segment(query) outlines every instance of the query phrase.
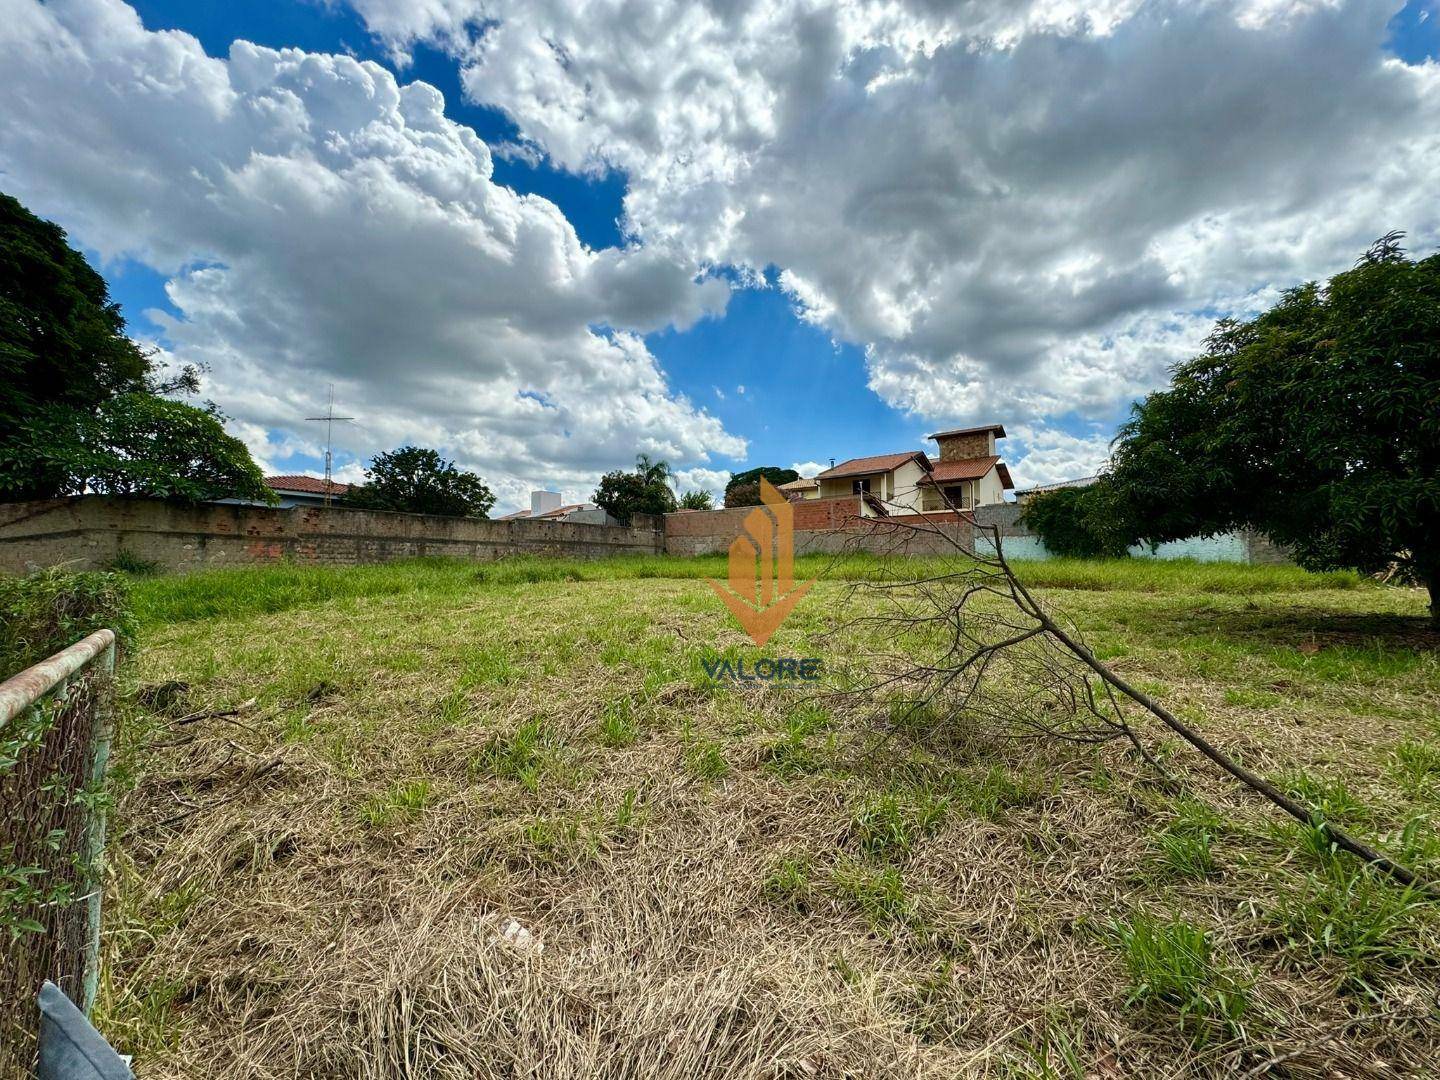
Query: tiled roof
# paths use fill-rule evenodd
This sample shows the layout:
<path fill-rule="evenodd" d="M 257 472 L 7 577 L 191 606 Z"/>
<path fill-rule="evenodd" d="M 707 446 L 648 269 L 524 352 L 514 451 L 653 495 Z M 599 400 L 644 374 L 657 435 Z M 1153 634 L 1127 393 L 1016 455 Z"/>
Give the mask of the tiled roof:
<path fill-rule="evenodd" d="M 998 456 L 985 456 L 974 458 L 936 462 L 930 475 L 924 482 L 943 484 L 976 480 L 986 475 L 992 468 L 996 469 L 1004 490 L 1013 489 L 1014 485 L 1007 467 Z"/>
<path fill-rule="evenodd" d="M 811 478 L 800 478 L 796 480 L 778 485 L 776 490 L 785 491 L 800 491 L 809 490 L 818 487 L 818 480 Z"/>
<path fill-rule="evenodd" d="M 312 477 L 304 475 L 280 475 L 264 477 L 266 485 L 277 491 L 287 491 L 321 495 L 326 493 L 325 481 L 321 478 Z M 330 495 L 344 495 L 349 491 L 350 485 L 332 481 L 329 488 Z"/>
<path fill-rule="evenodd" d="M 944 437 L 957 436 L 994 432 L 996 438 L 1005 438 L 1006 434 L 1002 424 L 991 424 L 974 427 L 953 429 L 937 432 L 926 437 L 930 439 L 936 439 Z"/>
<path fill-rule="evenodd" d="M 518 511 L 503 515 L 492 520 L 511 520 L 531 517 L 529 509 Z"/>
<path fill-rule="evenodd" d="M 946 483 L 976 480 L 987 474 L 1000 460 L 998 456 L 984 456 L 980 457 L 949 461 L 935 462 L 930 479 L 937 483 Z"/>
<path fill-rule="evenodd" d="M 922 467 L 929 469 L 929 459 L 923 452 L 919 451 L 906 452 L 857 458 L 843 462 L 818 474 L 815 480 L 833 479 L 892 471 L 912 459 L 919 459 Z"/>

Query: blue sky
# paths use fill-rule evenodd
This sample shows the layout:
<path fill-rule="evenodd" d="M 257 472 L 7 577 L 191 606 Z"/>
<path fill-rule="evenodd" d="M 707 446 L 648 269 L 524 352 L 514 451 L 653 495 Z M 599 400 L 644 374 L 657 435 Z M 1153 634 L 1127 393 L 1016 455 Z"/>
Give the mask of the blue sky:
<path fill-rule="evenodd" d="M 697 485 L 735 469 L 913 448 L 939 426 L 1000 420 L 1012 430 L 1004 450 L 1022 484 L 1092 471 L 1129 404 L 1195 348 L 1217 313 L 1254 311 L 1291 283 L 1344 269 L 1374 235 L 1400 227 L 1421 247 L 1440 241 L 1435 181 L 1440 22 L 1431 3 L 1273 6 L 1235 0 L 1200 7 L 1157 0 L 1113 18 L 1099 8 L 1088 23 L 1047 23 L 1042 6 L 979 3 L 952 17 L 917 2 L 873 24 L 850 0 L 829 0 L 836 36 L 814 36 L 814 18 L 781 0 L 742 25 L 650 0 L 615 14 L 604 5 L 454 4 L 455 22 L 400 0 L 264 3 L 134 0 L 143 30 L 116 35 L 122 0 L 61 0 L 37 34 L 69 34 L 90 50 L 89 68 L 69 70 L 36 47 L 10 66 L 33 85 L 57 79 L 0 124 L 0 186 L 62 223 L 105 271 L 135 333 L 213 371 L 208 387 L 268 468 L 311 472 L 321 464 L 303 417 L 321 410 L 327 385 L 362 424 L 338 434 L 337 460 L 350 466 L 398 441 L 430 441 L 494 480 L 506 506 L 537 485 L 584 495 L 596 474 L 657 446 Z M 389 91 L 334 64 L 225 63 L 235 41 L 364 59 L 441 91 L 444 115 L 491 147 L 494 186 L 549 202 L 564 217 L 464 176 L 465 142 L 450 128 L 439 160 L 425 122 L 376 113 L 386 138 L 373 146 L 344 126 Z M 116 184 L 92 184 L 99 148 L 29 139 L 36 130 L 81 131 L 114 108 Z M 296 209 L 312 180 L 363 207 L 321 229 L 322 214 Z M 219 77 L 239 103 L 212 133 L 200 116 Z M 503 241 L 477 263 L 447 242 L 480 228 Z M 163 29 L 190 33 L 219 67 L 201 72 Z M 444 226 L 407 249 L 404 232 L 429 214 Z M 342 269 L 327 292 L 297 262 Z M 376 162 L 404 189 L 376 202 Z M 305 113 L 300 129 L 262 128 L 290 107 Z M 592 254 L 564 253 L 565 228 Z M 390 251 L 383 267 L 365 265 L 365 251 Z M 258 160 L 284 169 L 257 179 Z"/>
<path fill-rule="evenodd" d="M 917 447 L 930 429 L 924 421 L 891 408 L 866 387 L 863 349 L 853 343 L 833 342 L 827 333 L 796 318 L 791 300 L 773 287 L 737 289 L 722 317 L 706 319 L 684 331 L 669 329 L 646 336 L 675 388 L 750 440 L 745 460 L 716 455 L 715 467 L 737 471 L 760 464 L 789 464 Z M 237 37 L 272 47 L 348 53 L 392 67 L 399 79 L 428 81 L 444 94 L 446 116 L 469 126 L 493 146 L 516 138 L 517 130 L 501 111 L 465 100 L 453 60 L 433 48 L 418 47 L 407 65 L 395 65 L 350 9 L 313 3 L 238 4 L 215 0 L 138 0 L 133 4 L 148 28 L 184 30 L 198 38 L 208 54 L 224 57 Z M 577 175 L 542 164 L 496 158 L 496 179 L 519 192 L 543 196 L 558 205 L 588 247 L 620 246 L 625 177 L 617 171 Z M 165 276 L 129 259 L 107 266 L 113 292 L 138 331 L 160 332 L 142 313 L 155 308 L 177 312 L 164 296 Z M 796 408 L 796 389 L 820 381 L 827 387 L 823 401 Z M 300 454 L 283 462 L 287 468 L 314 470 L 323 463 L 312 455 Z"/>

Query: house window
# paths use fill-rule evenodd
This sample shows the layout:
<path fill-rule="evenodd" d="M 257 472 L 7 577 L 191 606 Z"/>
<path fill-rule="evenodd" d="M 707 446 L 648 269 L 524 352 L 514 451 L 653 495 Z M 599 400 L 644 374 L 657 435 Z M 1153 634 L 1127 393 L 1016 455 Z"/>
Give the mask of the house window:
<path fill-rule="evenodd" d="M 853 481 L 852 493 L 857 495 L 869 493 L 871 489 L 871 478 L 867 477 L 858 478 Z"/>

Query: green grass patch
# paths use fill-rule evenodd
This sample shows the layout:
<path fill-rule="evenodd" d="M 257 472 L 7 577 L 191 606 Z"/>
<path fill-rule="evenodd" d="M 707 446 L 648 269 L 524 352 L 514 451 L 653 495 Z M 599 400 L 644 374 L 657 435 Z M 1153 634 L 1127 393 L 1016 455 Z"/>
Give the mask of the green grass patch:
<path fill-rule="evenodd" d="M 851 819 L 850 832 L 861 850 L 867 854 L 879 857 L 908 856 L 919 841 L 939 828 L 951 806 L 948 798 L 930 791 L 917 790 L 897 793 L 882 793 L 866 799 L 856 810 Z"/>
<path fill-rule="evenodd" d="M 1114 925 L 1114 932 L 1132 981 L 1128 1003 L 1174 1011 L 1181 1028 L 1200 1042 L 1219 1032 L 1229 1035 L 1239 1033 L 1250 1004 L 1247 987 L 1215 961 L 1210 933 L 1180 918 L 1162 921 L 1142 912 Z"/>
<path fill-rule="evenodd" d="M 831 875 L 831 884 L 838 898 L 859 912 L 877 929 L 916 924 L 918 917 L 918 904 L 916 898 L 908 892 L 901 871 L 893 866 L 877 867 L 862 861 L 846 859 L 836 864 Z"/>
<path fill-rule="evenodd" d="M 433 800 L 433 787 L 428 780 L 416 779 L 395 784 L 386 791 L 364 801 L 359 808 L 359 817 L 366 826 L 376 828 L 402 821 L 416 819 Z"/>
<path fill-rule="evenodd" d="M 131 583 L 136 614 L 143 627 L 204 619 L 239 618 L 339 600 L 418 593 L 450 597 L 467 591 L 541 584 L 624 580 L 725 578 L 729 568 L 725 556 L 625 556 L 602 560 L 576 560 L 522 556 L 486 563 L 441 559 L 417 559 L 350 567 L 320 566 L 285 562 L 139 579 Z M 1358 575 L 1341 572 L 1316 574 L 1291 566 L 1269 566 L 1165 560 L 1124 559 L 1019 561 L 1012 564 L 1027 585 L 1037 588 L 1110 591 L 1241 594 L 1353 589 L 1374 586 Z M 925 577 L 954 570 L 953 561 L 924 558 L 887 560 L 857 553 L 843 557 L 815 555 L 796 558 L 796 577 L 847 581 Z"/>

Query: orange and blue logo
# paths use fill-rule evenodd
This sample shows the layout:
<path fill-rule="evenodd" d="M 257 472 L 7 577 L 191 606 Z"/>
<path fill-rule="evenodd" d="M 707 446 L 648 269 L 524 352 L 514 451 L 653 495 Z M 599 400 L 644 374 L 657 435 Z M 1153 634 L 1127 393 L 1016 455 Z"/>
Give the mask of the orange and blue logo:
<path fill-rule="evenodd" d="M 728 587 L 712 579 L 708 582 L 758 647 L 763 647 L 814 583 L 812 579 L 797 585 L 794 580 L 794 508 L 769 481 L 763 478 L 760 482 L 761 504 L 744 517 L 742 531 L 730 545 L 728 560 Z"/>

